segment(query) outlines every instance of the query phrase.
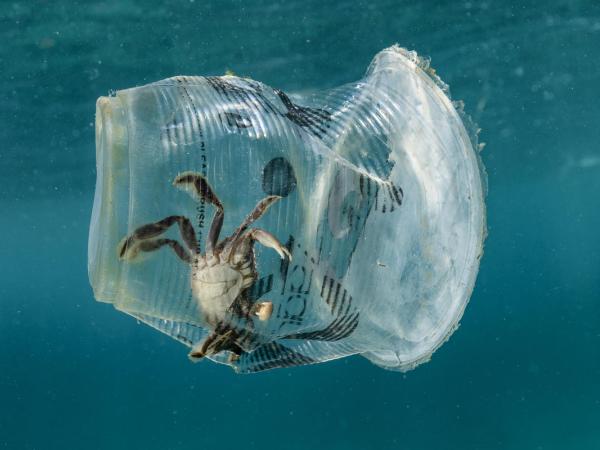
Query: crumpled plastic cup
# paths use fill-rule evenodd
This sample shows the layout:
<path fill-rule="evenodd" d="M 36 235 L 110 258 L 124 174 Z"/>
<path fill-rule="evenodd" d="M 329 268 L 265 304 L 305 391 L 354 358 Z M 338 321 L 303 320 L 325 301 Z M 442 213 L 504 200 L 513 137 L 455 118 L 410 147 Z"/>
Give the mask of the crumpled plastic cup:
<path fill-rule="evenodd" d="M 96 299 L 108 303 L 193 348 L 212 336 L 232 340 L 224 350 L 207 356 L 243 373 L 313 363 L 358 354 L 387 369 L 407 370 L 428 359 L 457 326 L 474 287 L 485 236 L 485 174 L 481 165 L 473 125 L 464 116 L 461 105 L 451 102 L 446 87 L 422 58 L 395 45 L 377 54 L 362 80 L 329 91 L 293 96 L 250 79 L 235 77 L 175 77 L 98 99 L 96 118 L 97 182 L 89 238 L 89 275 Z M 266 321 L 254 317 L 237 320 L 230 311 L 232 334 L 224 336 L 207 317 L 207 308 L 217 297 L 205 284 L 194 292 L 191 280 L 201 272 L 197 263 L 186 263 L 166 245 L 155 251 L 140 251 L 136 257 L 125 261 L 119 254 L 124 239 L 143 227 L 173 215 L 187 217 L 194 229 L 199 255 L 204 255 L 212 220 L 218 211 L 213 203 L 172 185 L 178 176 L 191 171 L 206 181 L 222 205 L 224 214 L 220 239 L 230 236 L 259 202 L 270 196 L 280 197 L 251 225 L 267 232 L 291 253 L 291 261 L 259 241 L 254 242 L 253 263 L 257 266 L 250 286 L 243 293 L 223 294 L 219 301 L 236 300 L 225 295 L 243 296 L 248 306 L 271 303 L 273 311 Z M 176 225 L 164 230 L 162 237 L 186 245 Z"/>

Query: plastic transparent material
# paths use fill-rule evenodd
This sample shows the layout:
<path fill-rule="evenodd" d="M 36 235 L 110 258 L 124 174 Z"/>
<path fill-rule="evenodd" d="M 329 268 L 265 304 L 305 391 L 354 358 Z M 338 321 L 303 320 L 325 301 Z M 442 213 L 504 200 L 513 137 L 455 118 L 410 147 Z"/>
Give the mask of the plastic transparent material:
<path fill-rule="evenodd" d="M 206 317 L 206 305 L 214 296 L 203 287 L 194 293 L 191 288 L 195 262 L 186 263 L 167 245 L 126 260 L 119 259 L 119 246 L 140 227 L 176 214 L 191 219 L 201 254 L 205 254 L 208 234 L 217 209 L 212 203 L 172 185 L 176 178 L 187 171 L 202 175 L 222 205 L 224 216 L 220 239 L 230 236 L 260 201 L 270 196 L 280 196 L 249 229 L 259 228 L 271 234 L 291 255 L 291 259 L 258 241 L 253 246 L 255 274 L 243 294 L 248 304 L 270 303 L 274 309 L 267 319 L 251 314 L 242 319 L 230 310 L 228 340 L 240 340 L 206 357 L 246 372 L 308 364 L 358 354 L 387 369 L 407 370 L 424 361 L 451 335 L 462 315 L 474 286 L 485 235 L 485 176 L 480 167 L 477 145 L 466 129 L 461 108 L 451 103 L 445 86 L 415 53 L 393 46 L 376 55 L 363 80 L 314 95 L 292 96 L 253 80 L 233 76 L 213 77 L 178 76 L 97 100 L 97 181 L 89 241 L 89 274 L 96 298 L 112 305 L 193 348 L 220 331 Z M 177 223 L 160 236 L 184 244 Z M 228 302 L 226 293 L 219 301 Z"/>

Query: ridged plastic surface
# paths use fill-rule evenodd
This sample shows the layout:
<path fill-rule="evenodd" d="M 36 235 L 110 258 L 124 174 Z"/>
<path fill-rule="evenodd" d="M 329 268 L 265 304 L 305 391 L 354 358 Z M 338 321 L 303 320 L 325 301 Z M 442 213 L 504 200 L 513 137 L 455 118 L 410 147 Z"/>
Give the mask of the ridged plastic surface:
<path fill-rule="evenodd" d="M 117 92 L 116 97 L 99 99 L 97 115 L 98 177 L 90 235 L 89 274 L 96 297 L 192 347 L 214 332 L 191 286 L 193 268 L 167 247 L 128 261 L 118 259 L 118 244 L 141 226 L 175 214 L 190 218 L 202 254 L 206 251 L 206 240 L 216 209 L 210 202 L 200 201 L 172 186 L 177 175 L 191 171 L 202 175 L 223 205 L 224 215 L 221 238 L 229 237 L 261 199 L 275 195 L 280 197 L 254 225 L 274 236 L 291 254 L 291 260 L 256 242 L 254 246 L 256 278 L 244 294 L 253 302 L 271 301 L 274 309 L 269 319 L 236 322 L 237 327 L 248 325 L 242 353 L 233 359 L 228 351 L 208 356 L 243 373 L 318 362 L 359 353 L 384 368 L 406 370 L 429 358 L 457 326 L 474 286 L 485 236 L 485 176 L 480 166 L 477 144 L 469 137 L 472 127 L 447 96 L 445 86 L 416 54 L 394 46 L 377 54 L 362 80 L 319 94 L 293 97 L 256 81 L 235 77 L 175 77 L 145 86 Z M 176 225 L 163 236 L 181 241 Z"/>

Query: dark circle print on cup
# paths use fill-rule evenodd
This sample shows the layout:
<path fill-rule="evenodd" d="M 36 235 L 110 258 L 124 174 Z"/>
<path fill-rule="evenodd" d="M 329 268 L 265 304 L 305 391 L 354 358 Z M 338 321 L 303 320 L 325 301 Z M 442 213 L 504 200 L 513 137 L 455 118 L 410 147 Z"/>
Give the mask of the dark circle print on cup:
<path fill-rule="evenodd" d="M 293 168 L 287 159 L 282 157 L 277 157 L 267 163 L 263 170 L 262 181 L 262 187 L 264 192 L 269 195 L 275 195 L 283 197 L 287 196 L 295 189 L 297 182 Z"/>

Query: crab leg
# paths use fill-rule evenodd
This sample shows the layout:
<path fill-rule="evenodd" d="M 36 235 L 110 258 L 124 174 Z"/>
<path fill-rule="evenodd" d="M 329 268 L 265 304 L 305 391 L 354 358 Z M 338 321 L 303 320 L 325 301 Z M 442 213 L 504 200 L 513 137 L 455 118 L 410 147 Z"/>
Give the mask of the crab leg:
<path fill-rule="evenodd" d="M 244 254 L 248 252 L 253 245 L 255 241 L 260 242 L 263 246 L 274 249 L 280 256 L 283 259 L 287 258 L 291 261 L 292 257 L 288 249 L 279 242 L 276 237 L 264 230 L 256 228 L 249 231 L 245 234 L 236 242 L 234 242 L 231 255 L 242 253 Z M 237 250 L 238 246 L 242 247 L 241 251 Z"/>
<path fill-rule="evenodd" d="M 187 192 L 198 200 L 202 200 L 207 201 L 217 207 L 218 209 L 223 210 L 222 204 L 207 181 L 200 173 L 188 171 L 180 174 L 174 179 L 173 184 L 174 186 Z"/>
<path fill-rule="evenodd" d="M 261 229 L 256 228 L 251 230 L 248 234 L 252 240 L 256 240 L 264 246 L 274 249 L 280 256 L 283 259 L 287 258 L 289 260 L 293 259 L 288 249 L 279 242 L 276 237 L 269 233 Z"/>
<path fill-rule="evenodd" d="M 127 238 L 123 240 L 119 247 L 119 257 L 123 259 L 130 259 L 136 255 L 128 255 L 130 249 L 137 247 L 138 242 L 150 239 L 158 236 L 162 234 L 174 224 L 178 223 L 181 235 L 186 245 L 193 253 L 197 253 L 197 240 L 195 235 L 195 231 L 189 219 L 183 216 L 169 216 L 157 222 L 144 225 L 138 228 Z"/>
<path fill-rule="evenodd" d="M 240 347 L 235 343 L 236 335 L 233 329 L 227 329 L 222 326 L 220 326 L 202 341 L 195 344 L 188 355 L 191 360 L 196 362 L 204 357 L 216 354 L 224 350 L 227 350 L 239 355 L 242 351 Z"/>
<path fill-rule="evenodd" d="M 215 206 L 217 210 L 211 224 L 211 226 L 207 237 L 206 248 L 206 254 L 213 254 L 218 240 L 223 223 L 224 217 L 224 210 L 222 204 L 205 178 L 200 174 L 196 172 L 183 172 L 175 178 L 173 185 L 188 192 L 194 197 L 201 201 L 207 201 Z"/>
<path fill-rule="evenodd" d="M 231 237 L 232 241 L 235 242 L 250 225 L 264 215 L 264 214 L 271 205 L 283 197 L 273 195 L 266 197 L 260 201 L 242 223 L 234 232 Z"/>
<path fill-rule="evenodd" d="M 172 239 L 161 238 L 157 239 L 152 239 L 141 241 L 132 248 L 127 248 L 127 258 L 131 259 L 135 257 L 139 251 L 145 252 L 149 252 L 157 250 L 166 245 L 172 248 L 176 255 L 182 260 L 187 263 L 191 263 L 192 260 L 190 255 L 180 243 Z"/>
<path fill-rule="evenodd" d="M 213 218 L 209 232 L 207 237 L 206 246 L 206 254 L 214 254 L 214 250 L 217 244 L 219 236 L 223 223 L 224 217 L 224 213 L 223 209 L 218 209 L 215 214 Z"/>

